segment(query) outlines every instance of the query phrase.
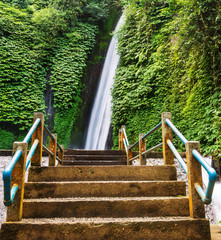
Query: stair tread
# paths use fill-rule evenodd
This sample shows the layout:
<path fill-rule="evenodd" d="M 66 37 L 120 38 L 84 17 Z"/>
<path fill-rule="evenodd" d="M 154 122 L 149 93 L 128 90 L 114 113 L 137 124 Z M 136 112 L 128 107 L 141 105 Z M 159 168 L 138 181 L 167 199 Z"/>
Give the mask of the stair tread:
<path fill-rule="evenodd" d="M 120 155 L 114 154 L 116 155 L 109 154 L 105 155 L 97 154 L 92 155 L 88 154 L 81 154 L 83 155 L 79 154 L 65 154 L 64 157 L 93 157 L 91 158 L 100 157 L 98 158 L 102 157 L 106 157 L 121 158 L 127 158 L 127 156 L 125 155 Z"/>
<path fill-rule="evenodd" d="M 52 181 L 48 182 L 44 181 L 40 182 L 27 182 L 24 184 L 49 184 L 47 185 L 54 184 L 82 184 L 97 183 L 95 184 L 104 183 L 126 183 L 124 184 L 129 183 L 186 183 L 185 181 L 169 180 L 160 180 L 156 181 L 152 180 L 121 180 L 123 181 L 119 180 L 113 181 L 115 180 L 107 181 L 103 181 L 99 180 L 95 181 L 90 181 L 84 180 L 86 181 Z"/>
<path fill-rule="evenodd" d="M 74 223 L 93 223 L 95 224 L 113 222 L 120 222 L 124 223 L 131 222 L 143 222 L 164 221 L 170 221 L 174 222 L 179 221 L 195 221 L 200 220 L 198 219 L 194 219 L 187 216 L 161 216 L 159 217 L 138 217 L 118 218 L 110 218 L 112 217 L 102 218 L 98 217 L 92 218 L 76 218 L 72 217 L 68 218 L 24 218 L 20 221 L 16 222 L 11 222 L 8 224 L 22 224 L 26 223 L 33 224 L 58 224 L 65 223 L 69 224 Z M 201 220 L 203 220 L 203 219 L 199 219 Z"/>
<path fill-rule="evenodd" d="M 164 197 L 77 197 L 69 198 L 71 197 L 65 198 L 44 198 L 28 199 L 24 199 L 24 202 L 79 202 L 100 201 L 141 201 L 151 201 L 175 199 L 178 200 L 184 199 L 188 199 L 188 197 L 184 196 L 180 196 L 176 197 L 172 196 L 168 196 Z"/>

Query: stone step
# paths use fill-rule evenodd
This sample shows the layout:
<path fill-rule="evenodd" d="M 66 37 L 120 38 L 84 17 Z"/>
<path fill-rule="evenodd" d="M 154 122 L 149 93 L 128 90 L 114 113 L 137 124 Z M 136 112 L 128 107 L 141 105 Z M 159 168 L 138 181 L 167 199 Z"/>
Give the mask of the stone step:
<path fill-rule="evenodd" d="M 76 149 L 66 149 L 65 151 L 65 155 L 122 155 L 126 156 L 126 155 L 125 151 L 121 150 L 92 150 Z"/>
<path fill-rule="evenodd" d="M 73 165 L 80 166 L 78 165 L 89 166 L 87 165 L 92 166 L 103 166 L 108 165 L 112 166 L 117 165 L 127 165 L 127 162 L 125 161 L 120 160 L 122 161 L 107 160 L 109 161 L 105 160 L 97 160 L 99 161 L 93 160 L 92 161 L 86 160 L 65 160 L 64 162 L 63 160 L 63 165 Z"/>
<path fill-rule="evenodd" d="M 94 181 L 90 182 L 39 182 L 35 183 L 29 182 L 25 184 L 25 199 L 42 198 L 51 198 L 84 197 L 133 197 L 138 196 L 136 197 L 144 196 L 148 197 L 165 196 L 171 196 L 186 195 L 186 183 L 183 181 L 120 181 Z"/>
<path fill-rule="evenodd" d="M 92 198 L 55 198 L 29 199 L 25 199 L 23 203 L 23 218 L 42 218 L 79 217 L 83 218 L 94 217 L 140 217 L 172 216 L 189 216 L 189 199 L 186 197 L 131 197 L 103 198 L 90 197 Z"/>
<path fill-rule="evenodd" d="M 155 181 L 160 180 L 176 180 L 176 170 L 175 166 L 170 165 L 168 166 L 116 166 L 80 166 L 71 166 L 49 167 L 31 167 L 29 170 L 29 182 L 33 182 L 64 181 L 106 181 L 104 180 L 113 181 L 133 181 L 140 180 L 138 181 L 153 180 Z"/>
<path fill-rule="evenodd" d="M 65 155 L 64 158 L 64 160 L 110 160 L 114 161 L 125 160 L 126 162 L 127 158 L 125 154 L 125 156 L 123 155 Z"/>
<path fill-rule="evenodd" d="M 68 240 L 72 239 L 81 240 L 129 240 L 127 239 L 134 240 L 187 240 L 210 240 L 210 234 L 209 221 L 205 219 L 191 219 L 188 217 L 172 217 L 148 218 L 144 218 L 98 218 L 87 219 L 83 218 L 78 219 L 74 218 L 66 218 L 62 219 L 58 218 L 52 219 L 24 219 L 18 222 L 9 222 L 3 223 L 0 238 L 2 240 L 37 240 L 41 239 L 54 240 Z"/>

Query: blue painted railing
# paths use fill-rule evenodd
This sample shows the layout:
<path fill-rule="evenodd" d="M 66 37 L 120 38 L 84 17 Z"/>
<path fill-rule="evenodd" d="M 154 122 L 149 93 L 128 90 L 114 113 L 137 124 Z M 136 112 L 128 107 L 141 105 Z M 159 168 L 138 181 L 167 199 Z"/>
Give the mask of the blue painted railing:
<path fill-rule="evenodd" d="M 195 184 L 195 188 L 201 198 L 203 203 L 207 204 L 211 203 L 213 190 L 214 189 L 214 185 L 217 179 L 217 175 L 216 171 L 212 168 L 200 154 L 195 148 L 192 152 L 192 153 L 195 158 L 206 171 L 207 172 L 209 176 L 209 180 L 208 185 L 205 192 L 203 189 L 198 183 Z M 186 162 L 183 159 L 173 144 L 171 140 L 167 139 L 166 143 L 169 147 L 181 166 L 186 174 L 188 175 L 188 170 Z M 166 123 L 169 127 L 177 136 L 182 142 L 185 146 L 188 141 L 182 134 L 174 125 L 170 120 L 166 118 L 165 121 Z M 126 135 L 125 127 L 122 128 L 123 136 L 123 142 L 124 148 L 128 156 L 128 152 L 131 152 L 132 149 L 139 144 L 139 140 L 134 143 L 133 145 L 129 146 L 129 142 Z M 139 158 L 140 154 L 143 156 L 163 146 L 163 142 L 135 156 L 128 159 L 128 162 L 132 162 L 134 160 Z M 140 139 L 142 140 L 146 140 L 146 138 L 162 126 L 162 122 L 158 124 L 146 134 Z M 132 156 L 132 153 L 129 155 Z"/>
<path fill-rule="evenodd" d="M 206 161 L 200 154 L 197 150 L 194 149 L 192 152 L 193 155 L 201 165 L 207 172 L 209 176 L 209 182 L 206 191 L 203 190 L 201 186 L 197 183 L 195 184 L 195 188 L 201 198 L 203 203 L 206 204 L 210 204 L 212 200 L 212 195 L 215 183 L 217 178 L 217 174 L 215 170 L 210 166 L 209 165 Z M 171 150 L 174 154 L 177 159 L 184 170 L 186 174 L 188 174 L 187 170 L 187 166 L 186 164 L 170 140 L 168 140 L 167 143 Z M 167 124 L 178 137 L 183 143 L 185 145 L 188 141 L 181 133 L 173 124 L 169 119 L 165 119 Z"/>
<path fill-rule="evenodd" d="M 14 155 L 11 161 L 8 165 L 3 172 L 4 190 L 4 205 L 7 206 L 7 207 L 12 205 L 13 201 L 18 189 L 18 185 L 15 183 L 11 188 L 11 178 L 12 172 L 16 164 L 20 158 L 22 154 L 22 152 L 21 150 L 17 150 Z M 30 140 L 33 134 L 40 123 L 40 118 L 37 118 L 26 136 L 23 141 L 24 143 L 28 143 Z M 36 140 L 33 144 L 29 153 L 27 157 L 27 161 L 28 159 L 25 169 L 27 170 L 28 167 L 31 161 L 31 159 L 36 149 L 38 144 L 38 140 Z"/>
<path fill-rule="evenodd" d="M 137 146 L 139 144 L 139 140 L 134 143 L 134 144 L 130 146 L 129 143 L 126 133 L 125 129 L 126 128 L 122 127 L 123 136 L 123 140 L 124 148 L 127 154 L 129 149 L 130 152 L 135 146 Z M 161 128 L 162 124 L 161 122 L 158 124 L 152 129 L 141 138 L 141 140 L 145 141 L 147 137 L 153 133 L 160 128 Z M 161 147 L 162 147 L 162 143 L 159 144 L 149 149 L 142 153 L 142 155 L 145 155 Z M 139 155 L 136 156 L 128 159 L 129 162 L 131 162 L 139 157 Z"/>
<path fill-rule="evenodd" d="M 18 184 L 14 183 L 12 187 L 12 173 L 15 167 L 22 155 L 22 150 L 17 150 L 12 158 L 12 159 L 8 165 L 3 172 L 4 190 L 4 205 L 8 207 L 12 205 L 16 194 L 18 190 Z M 34 123 L 27 134 L 22 143 L 29 143 L 32 137 L 39 125 L 40 124 L 42 124 L 43 129 L 51 139 L 55 142 L 55 139 L 53 135 L 46 126 L 43 125 L 44 120 L 42 120 L 42 123 L 40 118 L 36 118 L 35 122 Z M 64 152 L 64 150 L 63 146 L 59 145 L 56 140 L 56 142 L 55 153 L 53 153 L 41 143 L 43 148 L 47 153 L 55 158 L 58 162 L 62 164 Z M 30 164 L 36 150 L 39 144 L 39 139 L 34 139 L 31 147 L 26 159 L 25 172 L 26 172 Z M 60 156 L 56 156 L 56 150 L 57 146 L 59 148 L 58 155 Z M 43 140 L 43 135 L 42 138 Z"/>
<path fill-rule="evenodd" d="M 22 152 L 21 150 L 17 150 L 8 166 L 6 168 L 3 173 L 4 189 L 4 202 L 5 206 L 11 206 L 13 202 L 15 195 L 18 189 L 18 185 L 14 183 L 11 189 L 11 175 L 13 170 L 15 166 L 22 154 Z"/>

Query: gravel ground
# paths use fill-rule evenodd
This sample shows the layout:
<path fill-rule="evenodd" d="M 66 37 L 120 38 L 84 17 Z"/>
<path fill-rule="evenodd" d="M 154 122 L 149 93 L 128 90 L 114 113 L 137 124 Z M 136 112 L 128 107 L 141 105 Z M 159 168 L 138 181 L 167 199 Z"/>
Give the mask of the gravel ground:
<path fill-rule="evenodd" d="M 1 176 L 0 183 L 0 226 L 3 221 L 5 221 L 6 217 L 6 208 L 3 203 L 3 187 L 2 174 L 4 169 L 7 165 L 11 159 L 11 157 L 1 157 L 0 155 L 0 178 Z M 212 203 L 211 205 L 207 206 L 206 207 L 206 216 L 210 221 L 210 223 L 216 223 L 213 209 L 214 207 Z M 175 159 L 175 165 L 177 166 L 177 170 L 178 180 L 183 180 L 187 182 L 186 174 L 184 172 L 177 161 Z M 148 165 L 163 165 L 163 161 L 158 159 L 148 159 L 147 164 Z M 42 165 L 47 166 L 48 158 L 46 157 L 44 157 L 42 163 Z M 133 165 L 137 165 L 139 164 L 135 161 L 134 161 Z M 27 180 L 27 175 L 26 178 Z"/>

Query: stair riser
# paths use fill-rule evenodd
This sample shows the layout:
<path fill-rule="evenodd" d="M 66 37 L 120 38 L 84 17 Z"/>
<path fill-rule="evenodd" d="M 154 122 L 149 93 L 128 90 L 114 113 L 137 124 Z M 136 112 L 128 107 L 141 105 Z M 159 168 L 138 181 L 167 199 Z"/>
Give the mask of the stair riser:
<path fill-rule="evenodd" d="M 83 240 L 129 240 L 127 239 L 134 240 L 184 240 L 210 240 L 209 221 L 207 220 L 190 220 L 188 221 L 156 221 L 128 223 L 115 223 L 87 224 L 83 223 L 63 224 L 33 224 L 11 223 L 3 224 L 1 239 L 4 240 L 39 240 L 43 239 L 52 240 L 68 240 L 72 239 Z M 11 231 L 12 227 L 14 231 Z"/>
<path fill-rule="evenodd" d="M 126 161 L 127 160 L 126 156 L 112 155 L 65 155 L 64 158 L 64 160 L 107 160 L 118 161 L 122 160 Z"/>
<path fill-rule="evenodd" d="M 98 166 L 96 165 L 100 166 L 103 165 L 101 166 L 111 165 L 109 166 L 118 165 L 127 165 L 127 162 L 125 161 L 101 161 L 103 160 L 99 161 L 94 161 L 96 160 L 90 161 L 85 160 L 83 161 L 79 160 L 73 161 L 75 160 L 69 161 L 67 160 L 63 162 L 63 165 L 71 165 L 80 166 L 78 165 L 85 166 Z"/>
<path fill-rule="evenodd" d="M 132 181 L 138 180 L 142 181 L 149 180 L 149 181 L 153 180 L 157 181 L 158 180 L 176 180 L 176 168 L 173 166 L 136 166 L 138 167 L 132 166 L 131 167 L 125 166 L 121 166 L 113 167 L 115 166 L 99 167 L 93 167 L 87 166 L 83 167 L 67 167 L 31 167 L 29 171 L 29 181 L 32 182 L 57 181 L 106 181 L 104 180 L 111 181 L 118 181 L 116 180 L 123 181 L 121 180 L 127 181 L 131 180 Z"/>
<path fill-rule="evenodd" d="M 24 201 L 23 212 L 23 218 L 44 218 L 67 217 L 77 217 L 75 218 L 84 217 L 140 217 L 173 216 L 189 216 L 189 203 L 187 198 L 177 198 L 175 199 L 165 199 L 143 200 L 111 200 L 113 201 L 108 200 L 80 201 L 52 201 L 48 202 L 43 200 L 38 202 L 32 201 Z"/>
<path fill-rule="evenodd" d="M 110 183 L 107 182 L 89 183 L 80 182 L 76 183 L 25 183 L 25 198 L 46 198 L 77 197 L 126 197 L 145 196 L 149 197 L 162 196 L 169 196 L 186 195 L 186 186 L 185 182 L 181 182 L 173 181 L 168 182 L 136 182 L 126 183 L 122 182 Z"/>
<path fill-rule="evenodd" d="M 121 150 L 123 151 L 115 150 L 80 150 L 72 149 L 69 149 L 65 150 L 65 155 L 120 155 L 124 156 L 126 155 L 125 151 Z"/>

